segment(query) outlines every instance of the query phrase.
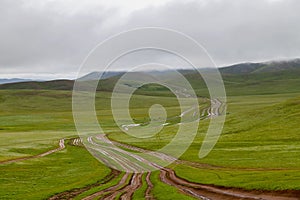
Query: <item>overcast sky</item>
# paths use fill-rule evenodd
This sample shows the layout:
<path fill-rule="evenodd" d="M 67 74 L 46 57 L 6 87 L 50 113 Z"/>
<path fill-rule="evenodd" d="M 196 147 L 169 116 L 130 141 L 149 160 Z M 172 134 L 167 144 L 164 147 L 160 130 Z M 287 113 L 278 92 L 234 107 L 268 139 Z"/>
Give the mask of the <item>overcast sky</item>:
<path fill-rule="evenodd" d="M 191 36 L 204 46 L 218 66 L 247 61 L 262 61 L 300 57 L 300 1 L 296 0 L 188 0 L 102 0 L 92 0 L 88 1 L 76 0 L 43 0 L 0 0 L 0 67 L 1 73 L 0 78 L 22 77 L 31 78 L 74 78 L 80 65 L 89 52 L 100 42 L 110 36 L 132 28 L 152 26 L 174 29 Z"/>

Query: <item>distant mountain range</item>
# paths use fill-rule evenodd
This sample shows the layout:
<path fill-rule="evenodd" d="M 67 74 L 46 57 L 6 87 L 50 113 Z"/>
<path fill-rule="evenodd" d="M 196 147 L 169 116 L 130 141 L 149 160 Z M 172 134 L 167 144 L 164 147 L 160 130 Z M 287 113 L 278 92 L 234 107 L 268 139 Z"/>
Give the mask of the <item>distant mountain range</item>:
<path fill-rule="evenodd" d="M 50 81 L 44 81 L 42 82 L 38 81 L 34 81 L 18 82 L 1 84 L 0 87 L 0 89 L 27 89 L 46 90 L 72 90 L 74 82 L 73 80 L 54 80 Z"/>
<path fill-rule="evenodd" d="M 125 73 L 126 72 L 113 72 L 107 71 L 109 72 L 100 73 L 102 72 L 92 72 L 78 79 L 79 80 L 84 81 L 97 80 L 101 79 L 99 80 L 105 79 Z"/>
<path fill-rule="evenodd" d="M 291 59 L 293 60 L 273 61 L 257 63 L 242 63 L 220 68 L 220 72 L 223 74 L 249 74 L 253 73 L 272 72 L 295 71 L 296 69 L 296 71 L 300 70 L 300 59 Z"/>
<path fill-rule="evenodd" d="M 219 69 L 224 81 L 226 89 L 229 93 L 235 94 L 235 91 L 240 91 L 240 93 L 245 93 L 249 94 L 256 93 L 260 94 L 265 93 L 272 93 L 275 89 L 292 92 L 300 92 L 300 59 L 292 59 L 294 60 L 275 61 L 256 63 L 245 63 L 237 64 L 220 68 Z M 15 79 L 14 83 L 7 82 L 0 85 L 0 89 L 27 89 L 60 90 L 72 90 L 73 88 L 74 80 L 57 80 L 40 82 L 34 81 L 23 81 L 23 79 Z M 112 91 L 116 82 L 125 72 L 105 72 L 102 76 L 99 82 L 98 90 L 105 91 Z M 200 90 L 205 84 L 199 74 L 192 70 L 179 70 L 189 81 L 193 87 Z M 99 79 L 100 72 L 92 72 L 78 79 L 81 81 L 95 81 Z M 159 72 L 158 71 L 154 73 L 161 76 L 168 77 L 168 71 Z"/>
<path fill-rule="evenodd" d="M 31 79 L 24 79 L 16 78 L 13 78 L 9 79 L 0 79 L 0 84 L 13 83 L 20 82 L 24 82 L 31 81 Z"/>

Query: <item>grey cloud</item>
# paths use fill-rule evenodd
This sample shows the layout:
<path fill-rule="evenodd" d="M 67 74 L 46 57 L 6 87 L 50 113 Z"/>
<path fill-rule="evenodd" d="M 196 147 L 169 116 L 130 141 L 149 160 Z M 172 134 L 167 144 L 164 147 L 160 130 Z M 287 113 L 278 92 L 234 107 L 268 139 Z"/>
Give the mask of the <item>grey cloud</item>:
<path fill-rule="evenodd" d="M 0 30 L 1 36 L 0 59 L 0 64 L 2 73 L 9 72 L 62 72 L 75 71 L 89 51 L 100 41 L 100 38 L 105 36 L 105 30 L 100 31 L 111 13 L 109 10 L 98 8 L 98 12 L 75 13 L 72 14 L 60 12 L 54 7 L 47 7 L 38 9 L 26 6 L 26 1 L 1 1 L 1 10 L 0 14 L 1 22 Z"/>
<path fill-rule="evenodd" d="M 171 2 L 163 7 L 141 10 L 136 12 L 131 15 L 131 19 L 128 23 L 128 27 L 141 26 L 158 26 L 165 27 L 181 31 L 191 36 L 204 45 L 219 65 L 221 65 L 238 62 L 263 60 L 283 58 L 291 58 L 300 56 L 300 28 L 299 24 L 300 20 L 300 15 L 298 11 L 300 8 L 300 1 L 292 0 L 279 1 L 255 0 L 252 1 L 242 0 L 220 1 L 214 0 L 209 1 L 191 1 L 187 3 L 175 2 Z"/>
<path fill-rule="evenodd" d="M 27 1 L 19 1 L 1 0 L 0 5 L 0 16 L 1 22 L 0 31 L 1 35 L 0 56 L 0 69 L 2 74 L 9 73 L 40 73 L 67 73 L 76 72 L 80 64 L 91 49 L 99 42 L 112 34 L 132 28 L 150 26 L 163 27 L 178 30 L 191 36 L 204 45 L 218 65 L 222 65 L 239 62 L 298 57 L 300 56 L 300 16 L 299 12 L 300 6 L 300 1 L 294 0 L 275 1 L 265 0 L 234 0 L 222 1 L 218 0 L 186 1 L 175 0 L 157 7 L 150 7 L 132 12 L 129 16 L 121 17 L 117 8 L 91 7 L 90 9 L 70 12 L 54 4 L 46 4 L 46 7 L 27 6 Z"/>

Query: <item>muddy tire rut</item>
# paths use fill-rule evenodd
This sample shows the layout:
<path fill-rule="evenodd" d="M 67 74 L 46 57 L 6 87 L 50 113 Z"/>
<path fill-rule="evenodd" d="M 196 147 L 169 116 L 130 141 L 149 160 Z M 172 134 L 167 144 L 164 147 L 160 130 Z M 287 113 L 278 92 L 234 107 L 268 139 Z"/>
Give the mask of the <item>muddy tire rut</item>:
<path fill-rule="evenodd" d="M 190 182 L 184 179 L 179 177 L 175 174 L 174 170 L 166 168 L 163 168 L 160 172 L 160 177 L 161 181 L 167 184 L 175 187 L 183 193 L 196 198 L 201 199 L 207 200 L 211 199 L 215 200 L 233 200 L 237 199 L 250 200 L 299 200 L 300 195 L 300 191 L 285 191 L 287 192 L 281 191 L 248 191 L 240 189 L 234 188 L 229 188 L 206 185 Z"/>
<path fill-rule="evenodd" d="M 62 138 L 59 142 L 59 147 L 56 148 L 45 152 L 40 154 L 26 157 L 16 158 L 16 159 L 0 161 L 0 164 L 8 164 L 17 162 L 24 161 L 32 159 L 39 158 L 43 157 L 56 152 L 64 149 L 65 147 L 65 140 L 63 139 Z"/>
<path fill-rule="evenodd" d="M 148 172 L 146 176 L 147 190 L 146 188 L 145 195 L 145 199 L 148 200 L 153 200 L 155 199 L 151 192 L 153 188 L 153 185 L 150 179 L 151 173 L 152 172 Z"/>
<path fill-rule="evenodd" d="M 272 191 L 251 191 L 235 188 L 228 188 L 224 187 L 190 182 L 177 176 L 173 169 L 158 166 L 160 173 L 160 180 L 164 183 L 177 188 L 182 193 L 197 199 L 230 200 L 240 199 L 247 200 L 300 200 L 300 190 Z M 134 193 L 139 189 L 140 189 L 143 183 L 143 174 L 139 173 L 133 174 L 129 173 L 125 173 L 117 184 L 100 191 L 99 191 L 84 198 L 84 200 L 91 200 L 96 198 L 103 199 L 115 199 L 117 198 L 127 200 L 132 198 Z M 59 193 L 49 198 L 49 200 L 72 199 L 85 192 L 93 188 L 98 187 L 112 181 L 121 175 L 121 172 L 113 169 L 111 169 L 111 173 L 95 183 L 79 188 L 72 189 L 64 192 Z M 12 160 L 1 161 L 0 164 L 6 164 L 37 158 L 43 157 L 61 150 L 65 149 L 65 139 L 60 139 L 58 147 L 40 154 L 28 157 L 14 159 Z M 144 195 L 145 200 L 154 200 L 155 198 L 152 193 L 154 185 L 152 183 L 150 178 L 153 173 L 150 172 L 146 173 L 145 182 L 147 185 Z M 191 162 L 189 161 L 177 160 L 176 164 L 182 164 L 198 168 L 223 169 L 223 167 Z M 118 146 L 122 146 L 135 151 L 144 152 L 150 152 L 141 148 L 115 142 Z M 75 146 L 82 146 L 82 140 L 74 139 L 70 142 Z M 163 159 L 172 159 L 170 156 L 159 154 L 152 154 Z M 254 169 L 251 168 L 243 170 L 265 170 L 263 169 Z M 270 169 L 273 170 L 284 170 L 282 169 Z M 150 162 L 148 163 L 156 165 Z"/>

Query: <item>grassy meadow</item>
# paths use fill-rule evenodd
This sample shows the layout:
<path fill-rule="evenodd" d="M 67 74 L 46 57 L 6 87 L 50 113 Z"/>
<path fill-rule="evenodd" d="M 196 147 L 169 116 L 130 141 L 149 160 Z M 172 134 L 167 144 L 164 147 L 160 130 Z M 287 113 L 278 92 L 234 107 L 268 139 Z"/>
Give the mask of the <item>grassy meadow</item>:
<path fill-rule="evenodd" d="M 198 159 L 198 153 L 210 119 L 201 121 L 196 137 L 193 143 L 180 159 L 202 164 L 207 164 L 208 167 L 198 168 L 181 164 L 174 164 L 170 166 L 176 171 L 177 175 L 188 180 L 201 183 L 250 189 L 280 190 L 285 189 L 300 189 L 300 130 L 299 126 L 300 112 L 300 94 L 293 91 L 286 93 L 277 92 L 270 94 L 256 94 L 248 95 L 235 93 L 228 97 L 228 104 L 226 122 L 221 136 L 217 144 L 208 156 L 202 159 Z M 57 148 L 59 139 L 78 137 L 73 120 L 71 107 L 72 91 L 42 90 L 0 90 L 0 161 L 36 155 L 51 149 Z M 57 193 L 86 186 L 102 179 L 110 173 L 110 169 L 100 163 L 94 158 L 82 147 L 68 145 L 66 140 L 66 149 L 44 157 L 8 164 L 0 164 L 1 171 L 0 186 L 0 199 L 45 199 Z M 160 132 L 158 136 L 147 139 L 135 139 L 125 134 L 115 125 L 110 108 L 110 92 L 98 92 L 96 98 L 97 115 L 102 126 L 110 139 L 149 149 L 156 150 L 169 143 L 178 129 L 177 120 L 173 121 Z M 136 94 L 132 98 L 130 104 L 130 110 L 132 117 L 137 124 L 149 120 L 148 111 L 149 107 L 154 104 L 160 104 L 164 106 L 169 118 L 179 115 L 180 111 L 177 99 L 168 94 L 163 97 Z M 152 193 L 158 199 L 167 192 L 172 195 L 171 199 L 189 199 L 189 197 L 183 196 L 174 188 L 160 182 L 157 172 L 150 178 L 154 185 Z M 86 191 L 75 199 L 79 199 L 116 183 L 118 179 Z M 145 183 L 134 195 L 134 199 L 142 199 L 145 189 Z M 202 108 L 207 105 L 207 101 L 199 97 L 199 103 Z"/>

